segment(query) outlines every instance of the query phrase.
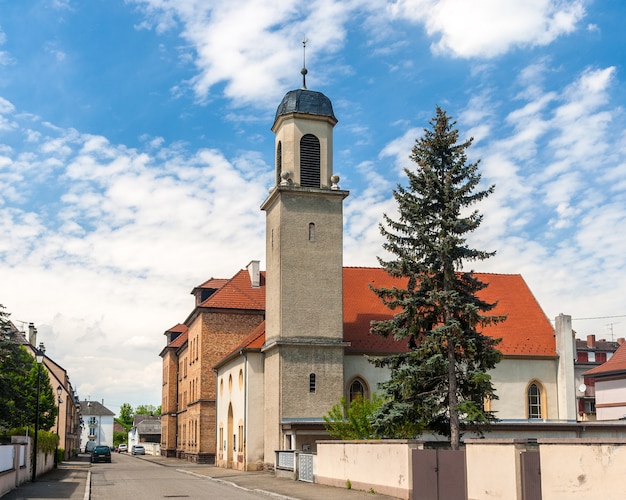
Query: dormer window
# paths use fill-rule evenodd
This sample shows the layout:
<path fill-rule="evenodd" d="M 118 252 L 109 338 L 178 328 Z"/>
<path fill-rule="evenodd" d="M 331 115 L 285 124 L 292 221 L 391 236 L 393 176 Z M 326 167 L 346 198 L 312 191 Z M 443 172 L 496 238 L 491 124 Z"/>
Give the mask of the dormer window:
<path fill-rule="evenodd" d="M 321 171 L 320 162 L 320 143 L 318 138 L 311 134 L 305 134 L 300 141 L 300 186 L 305 187 L 320 188 Z"/>

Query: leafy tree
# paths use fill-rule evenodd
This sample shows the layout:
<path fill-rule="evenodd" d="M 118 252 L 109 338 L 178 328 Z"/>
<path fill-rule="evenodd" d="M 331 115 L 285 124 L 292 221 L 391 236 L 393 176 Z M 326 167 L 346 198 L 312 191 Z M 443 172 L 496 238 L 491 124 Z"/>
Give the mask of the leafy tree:
<path fill-rule="evenodd" d="M 349 404 L 343 396 L 338 404 L 336 404 L 332 407 L 328 414 L 323 417 L 326 430 L 332 438 L 344 440 L 354 440 L 371 439 L 376 437 L 371 421 L 372 416 L 377 409 L 382 405 L 382 399 L 374 393 L 371 399 L 369 399 L 358 396 Z"/>
<path fill-rule="evenodd" d="M 399 287 L 373 289 L 382 301 L 396 313 L 392 319 L 373 323 L 370 331 L 379 335 L 407 341 L 408 352 L 381 358 L 373 362 L 391 370 L 390 380 L 382 384 L 384 403 L 375 415 L 374 426 L 380 434 L 393 437 L 414 427 L 425 426 L 450 438 L 452 450 L 459 447 L 461 426 L 476 426 L 497 420 L 492 413 L 484 410 L 483 403 L 486 398 L 497 398 L 488 372 L 501 360 L 501 353 L 495 348 L 500 339 L 493 339 L 478 332 L 483 326 L 503 321 L 504 317 L 485 315 L 496 306 L 480 299 L 476 294 L 487 286 L 469 272 L 461 272 L 463 264 L 469 261 L 481 261 L 495 254 L 471 248 L 466 241 L 466 235 L 479 227 L 483 215 L 467 209 L 493 192 L 494 186 L 477 191 L 481 177 L 478 171 L 478 163 L 467 163 L 466 150 L 472 145 L 472 139 L 458 144 L 458 131 L 446 112 L 437 107 L 435 116 L 421 138 L 416 141 L 410 157 L 417 165 L 414 172 L 405 168 L 409 187 L 398 186 L 393 193 L 398 206 L 399 220 L 394 220 L 385 214 L 380 229 L 386 241 L 382 247 L 395 257 L 390 260 L 379 259 L 380 264 L 392 277 L 401 278 Z"/>
<path fill-rule="evenodd" d="M 0 428 L 8 429 L 26 426 L 35 427 L 37 394 L 37 380 L 39 368 L 34 357 L 30 355 L 24 347 L 16 342 L 10 334 L 7 340 L 3 333 L 14 331 L 8 318 L 9 314 L 4 311 L 4 307 L 0 304 L 0 331 L 2 335 L 0 342 Z M 39 416 L 39 429 L 44 430 L 49 430 L 54 426 L 57 413 L 56 395 L 51 386 L 47 370 L 41 366 L 40 381 Z"/>
<path fill-rule="evenodd" d="M 131 405 L 127 403 L 123 403 L 120 408 L 119 417 L 114 420 L 124 427 L 125 431 L 128 432 L 133 425 L 133 409 Z"/>
<path fill-rule="evenodd" d="M 138 405 L 135 412 L 136 415 L 160 415 L 161 413 L 161 407 L 156 407 L 153 405 Z"/>

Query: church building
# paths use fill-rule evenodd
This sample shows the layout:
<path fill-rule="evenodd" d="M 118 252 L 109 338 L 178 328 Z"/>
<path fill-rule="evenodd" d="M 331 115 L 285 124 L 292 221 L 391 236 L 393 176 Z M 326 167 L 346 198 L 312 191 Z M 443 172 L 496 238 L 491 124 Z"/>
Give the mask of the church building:
<path fill-rule="evenodd" d="M 166 331 L 166 346 L 160 354 L 163 359 L 162 454 L 246 471 L 274 467 L 276 450 L 315 450 L 317 440 L 327 439 L 322 418 L 343 396 L 349 401 L 358 395 L 369 397 L 388 376 L 386 369 L 376 367 L 367 359 L 407 350 L 406 344 L 370 334 L 370 321 L 390 318 L 393 314 L 369 287 L 390 287 L 401 283 L 379 268 L 343 267 L 343 201 L 350 193 L 339 186 L 339 177 L 333 173 L 333 129 L 337 122 L 330 100 L 324 94 L 303 88 L 287 93 L 278 107 L 272 129 L 275 135 L 275 184 L 260 209 L 266 212 L 266 272 L 261 271 L 259 261 L 253 261 L 230 279 L 211 279 L 192 290 L 196 305 L 186 320 Z M 504 360 L 493 370 L 492 377 L 499 399 L 487 403 L 503 422 L 567 422 L 576 421 L 573 338 L 570 318 L 559 315 L 555 330 L 520 275 L 476 274 L 488 287 L 480 292 L 482 300 L 499 303 L 492 314 L 509 316 L 506 322 L 484 328 L 484 334 L 500 339 Z"/>

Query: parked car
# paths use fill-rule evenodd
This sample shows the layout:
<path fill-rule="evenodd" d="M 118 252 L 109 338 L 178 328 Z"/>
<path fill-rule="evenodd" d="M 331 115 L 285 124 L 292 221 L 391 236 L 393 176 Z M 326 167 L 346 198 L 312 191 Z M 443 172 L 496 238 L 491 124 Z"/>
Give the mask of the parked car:
<path fill-rule="evenodd" d="M 127 445 L 124 443 L 122 443 L 118 445 L 117 452 L 119 453 L 123 452 L 127 452 L 128 450 Z"/>
<path fill-rule="evenodd" d="M 95 446 L 91 454 L 91 463 L 100 462 L 106 462 L 111 463 L 111 451 L 109 446 Z"/>
<path fill-rule="evenodd" d="M 145 455 L 145 449 L 143 445 L 133 445 L 131 449 L 131 454 L 134 455 Z"/>
<path fill-rule="evenodd" d="M 88 441 L 85 446 L 84 452 L 87 453 L 92 453 L 94 448 L 95 448 L 96 444 L 94 441 Z"/>

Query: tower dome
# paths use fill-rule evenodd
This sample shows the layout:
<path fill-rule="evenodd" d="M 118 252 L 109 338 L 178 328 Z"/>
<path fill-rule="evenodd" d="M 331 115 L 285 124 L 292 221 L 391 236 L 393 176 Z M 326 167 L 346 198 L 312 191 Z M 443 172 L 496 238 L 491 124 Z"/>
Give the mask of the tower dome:
<path fill-rule="evenodd" d="M 293 113 L 298 113 L 321 116 L 330 118 L 336 124 L 337 120 L 334 114 L 330 99 L 320 92 L 313 91 L 306 89 L 298 89 L 290 91 L 285 95 L 277 109 L 275 117 L 275 123 L 281 116 Z"/>

